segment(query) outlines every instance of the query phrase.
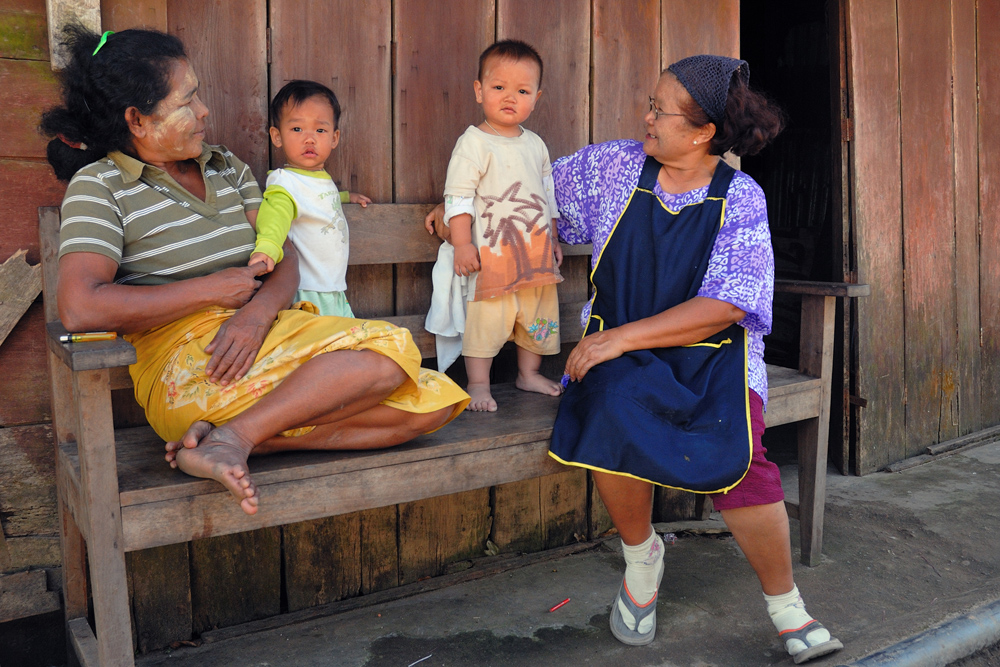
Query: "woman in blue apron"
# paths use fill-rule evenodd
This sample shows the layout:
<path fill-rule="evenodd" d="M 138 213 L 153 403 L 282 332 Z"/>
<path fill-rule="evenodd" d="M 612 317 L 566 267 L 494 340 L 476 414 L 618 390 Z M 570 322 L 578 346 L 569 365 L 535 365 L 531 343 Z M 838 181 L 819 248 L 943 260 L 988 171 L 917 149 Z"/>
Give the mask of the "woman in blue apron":
<path fill-rule="evenodd" d="M 843 645 L 807 613 L 792 578 L 789 530 L 777 467 L 767 461 L 760 443 L 767 387 L 762 336 L 770 331 L 774 265 L 763 193 L 749 176 L 730 167 L 718 157 L 729 150 L 738 155 L 757 153 L 781 131 L 782 114 L 763 97 L 749 89 L 747 62 L 719 56 L 697 56 L 674 63 L 660 78 L 644 119 L 647 134 L 643 142 L 618 141 L 590 146 L 553 164 L 561 235 L 566 242 L 594 243 L 593 297 L 584 312 L 585 335 L 566 362 L 567 384 L 553 433 L 550 455 L 562 462 L 591 469 L 599 492 L 622 539 L 626 562 L 625 578 L 611 608 L 612 634 L 628 645 L 649 644 L 655 637 L 657 591 L 663 574 L 663 543 L 651 527 L 654 484 L 709 494 L 760 579 L 771 618 L 796 664 L 841 649 Z"/>

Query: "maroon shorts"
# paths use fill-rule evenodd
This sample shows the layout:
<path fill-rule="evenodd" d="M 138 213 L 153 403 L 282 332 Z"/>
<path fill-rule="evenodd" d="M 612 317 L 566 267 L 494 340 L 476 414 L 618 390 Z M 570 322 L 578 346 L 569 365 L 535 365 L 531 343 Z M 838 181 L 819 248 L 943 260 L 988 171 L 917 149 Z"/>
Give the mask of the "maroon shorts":
<path fill-rule="evenodd" d="M 727 493 L 710 494 L 716 510 L 727 510 L 753 506 L 770 504 L 784 500 L 778 466 L 765 458 L 766 450 L 762 444 L 761 438 L 765 429 L 763 411 L 763 401 L 757 393 L 750 389 L 749 396 L 749 403 L 753 444 L 752 458 L 749 470 L 739 484 Z"/>

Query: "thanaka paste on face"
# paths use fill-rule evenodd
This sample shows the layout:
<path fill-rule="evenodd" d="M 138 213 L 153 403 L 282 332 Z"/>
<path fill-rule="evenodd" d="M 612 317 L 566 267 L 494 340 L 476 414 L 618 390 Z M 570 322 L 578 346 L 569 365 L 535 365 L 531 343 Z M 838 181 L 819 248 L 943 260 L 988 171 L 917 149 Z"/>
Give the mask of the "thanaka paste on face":
<path fill-rule="evenodd" d="M 149 136 L 168 153 L 173 154 L 183 151 L 190 142 L 194 130 L 197 126 L 198 121 L 191 104 L 187 104 L 186 94 L 198 87 L 198 80 L 191 67 L 187 65 L 182 81 L 173 87 L 168 95 L 158 106 L 150 126 Z M 159 118 L 155 117 L 162 113 L 161 109 L 175 107 L 167 114 Z"/>

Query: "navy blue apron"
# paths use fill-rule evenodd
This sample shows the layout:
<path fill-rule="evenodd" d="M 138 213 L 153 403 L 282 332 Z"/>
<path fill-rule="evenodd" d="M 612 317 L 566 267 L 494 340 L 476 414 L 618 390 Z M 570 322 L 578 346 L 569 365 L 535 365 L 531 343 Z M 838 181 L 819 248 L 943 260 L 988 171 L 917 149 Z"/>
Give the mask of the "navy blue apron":
<path fill-rule="evenodd" d="M 634 351 L 594 366 L 580 382 L 571 382 L 563 395 L 551 438 L 550 455 L 562 462 L 601 471 L 623 474 L 665 486 L 701 493 L 724 492 L 736 485 L 748 471 L 752 452 L 747 365 L 747 340 L 745 328 L 735 324 L 695 345 Z M 655 159 L 647 157 L 638 183 L 604 247 L 590 276 L 594 291 L 591 315 L 583 336 L 653 316 L 696 296 L 704 277 L 718 232 L 724 220 L 725 198 L 735 170 L 720 159 L 704 201 L 670 212 L 652 192 L 661 166 Z"/>

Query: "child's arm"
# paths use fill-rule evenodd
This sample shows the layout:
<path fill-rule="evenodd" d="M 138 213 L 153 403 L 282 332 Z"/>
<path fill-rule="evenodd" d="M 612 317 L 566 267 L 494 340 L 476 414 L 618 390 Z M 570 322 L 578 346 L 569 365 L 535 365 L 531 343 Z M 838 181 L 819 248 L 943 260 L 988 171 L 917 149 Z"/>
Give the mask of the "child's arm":
<path fill-rule="evenodd" d="M 297 207 L 293 198 L 284 188 L 278 185 L 270 185 L 263 194 L 264 200 L 258 212 L 256 223 L 257 241 L 249 262 L 251 264 L 262 262 L 266 264 L 268 271 L 271 271 L 276 263 L 281 261 L 283 254 L 281 248 L 288 234 L 291 222 L 297 215 Z"/>
<path fill-rule="evenodd" d="M 452 217 L 448 223 L 451 231 L 451 242 L 455 249 L 455 257 L 454 266 L 456 275 L 467 276 L 480 269 L 480 260 L 478 252 L 472 241 L 472 216 L 468 214 L 460 214 Z"/>
<path fill-rule="evenodd" d="M 371 199 L 363 194 L 345 191 L 339 191 L 341 203 L 352 203 L 359 204 L 363 207 L 367 207 L 368 204 L 372 203 Z"/>

